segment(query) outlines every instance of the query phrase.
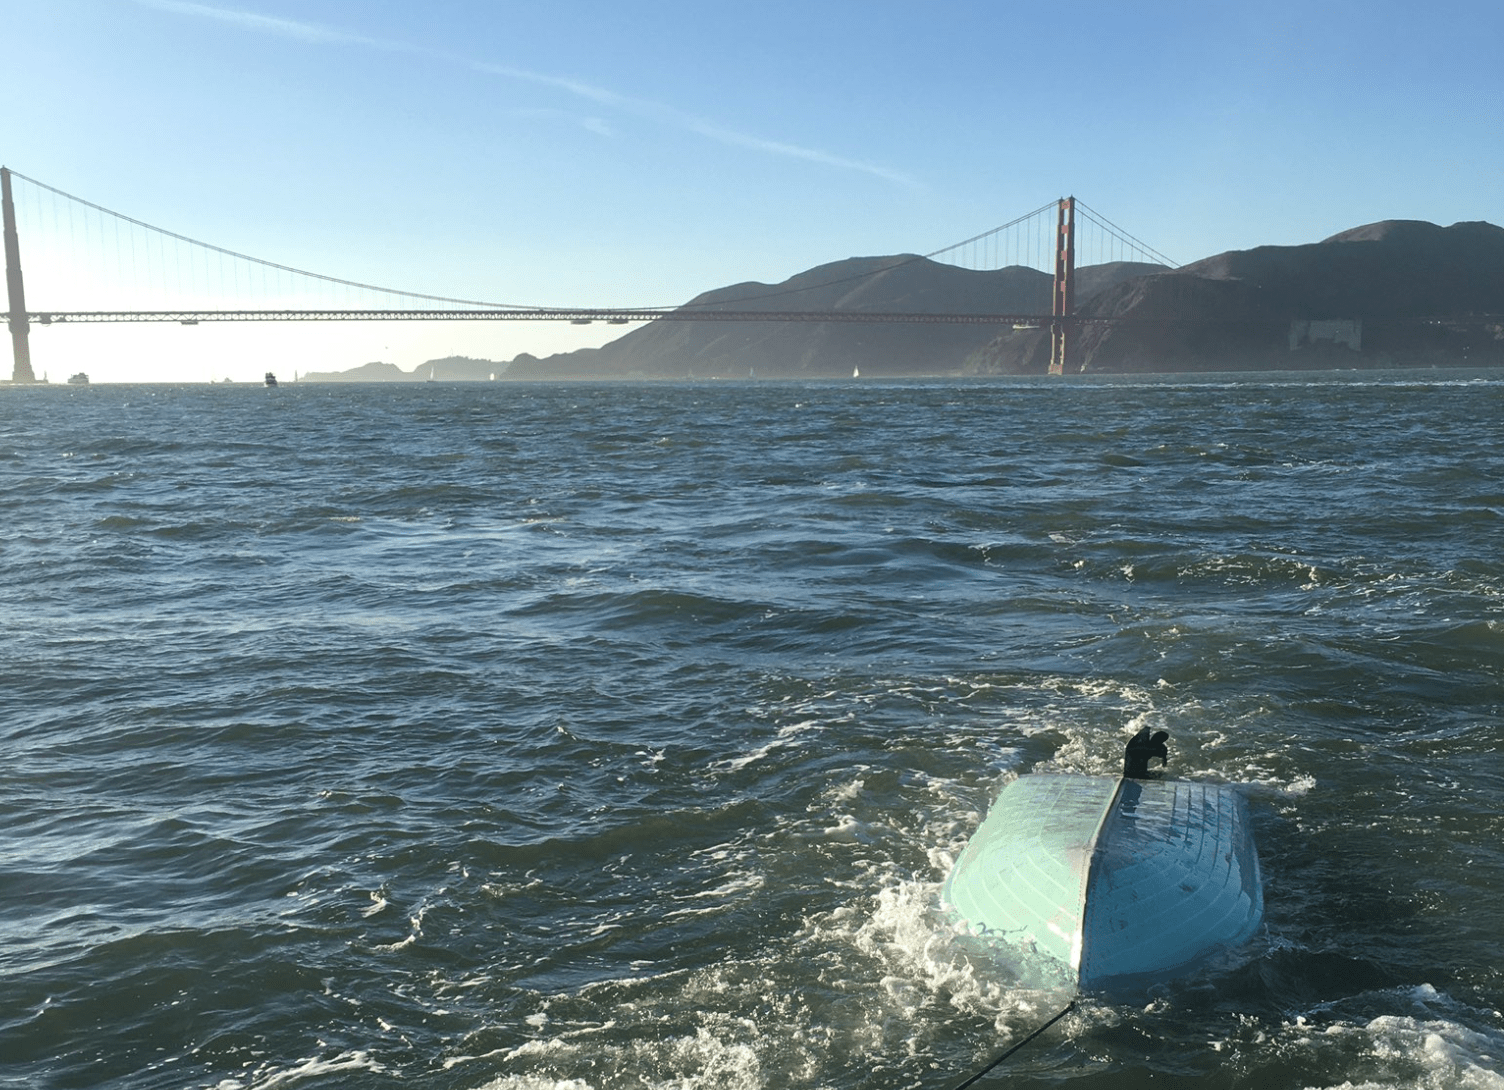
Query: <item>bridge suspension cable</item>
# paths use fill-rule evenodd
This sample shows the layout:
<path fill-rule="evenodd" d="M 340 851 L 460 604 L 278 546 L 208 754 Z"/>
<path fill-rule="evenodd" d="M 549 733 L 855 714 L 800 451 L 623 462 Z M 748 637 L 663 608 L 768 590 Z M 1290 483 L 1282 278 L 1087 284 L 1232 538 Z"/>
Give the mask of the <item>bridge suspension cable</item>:
<path fill-rule="evenodd" d="M 708 308 L 780 298 L 869 279 L 910 265 L 965 253 L 980 246 L 992 254 L 1011 254 L 1016 260 L 984 266 L 994 269 L 1009 264 L 1045 269 L 1052 253 L 1048 230 L 1053 230 L 1053 222 L 1046 217 L 1055 211 L 1056 201 L 1051 201 L 1041 207 L 982 233 L 938 249 L 856 274 L 792 288 L 739 296 L 734 299 L 703 303 L 680 304 L 677 309 Z M 1015 231 L 1022 226 L 1034 228 L 1032 235 L 1019 232 L 1011 239 L 1004 232 Z M 963 261 L 945 262 L 977 269 L 984 265 Z M 666 306 L 653 309 L 669 310 Z"/>
<path fill-rule="evenodd" d="M 1126 252 L 1132 252 L 1140 257 L 1171 268 L 1178 268 L 1179 264 L 1116 225 L 1078 199 L 1076 203 L 1076 209 L 1108 236 L 1122 244 Z"/>
<path fill-rule="evenodd" d="M 1059 201 L 1053 200 L 1010 221 L 947 246 L 855 274 L 791 288 L 756 292 L 727 299 L 652 308 L 662 310 L 709 310 L 793 296 L 866 280 L 924 261 L 936 261 L 975 271 L 994 271 L 1009 267 L 1028 268 L 1052 275 L 1057 258 L 1056 217 Z M 1095 229 L 1084 241 L 1078 233 L 1075 245 L 1078 257 L 1085 254 L 1094 265 L 1129 261 L 1175 268 L 1178 264 L 1078 201 L 1074 202 Z"/>
<path fill-rule="evenodd" d="M 989 230 L 923 255 L 925 259 L 950 258 L 946 263 L 973 269 L 994 269 L 1012 266 L 1046 269 L 1052 258 L 1052 217 L 1058 202 L 1051 201 L 1030 212 Z"/>
<path fill-rule="evenodd" d="M 371 292 L 405 300 L 419 300 L 456 306 L 513 310 L 546 309 L 525 304 L 503 303 L 465 299 L 387 287 L 351 280 L 298 268 L 228 249 L 157 226 L 102 206 L 15 171 L 10 171 L 12 177 L 74 204 L 112 218 L 117 224 L 122 223 L 137 227 L 162 239 L 169 239 L 212 253 L 295 277 L 302 277 L 334 286 Z M 129 236 L 132 272 L 137 272 L 138 262 L 134 233 Z"/>
<path fill-rule="evenodd" d="M 208 243 L 113 210 L 2 167 L 5 185 L 5 223 L 9 313 L 18 381 L 31 381 L 26 334 L 30 323 L 181 322 L 432 320 L 533 320 L 625 324 L 662 320 L 928 322 L 1010 325 L 1028 331 L 1048 320 L 1053 341 L 1051 370 L 1065 369 L 1070 331 L 1079 322 L 1117 319 L 1083 318 L 1075 313 L 1073 298 L 1077 254 L 1099 263 L 1147 263 L 1162 268 L 1176 263 L 1072 197 L 1051 202 L 989 230 L 926 253 L 867 263 L 858 273 L 695 303 L 614 308 L 545 306 L 501 303 L 393 288 L 311 271 Z M 926 260 L 987 272 L 1019 271 L 997 312 L 951 313 L 941 304 L 901 314 L 840 305 L 827 296 L 823 306 L 766 306 L 768 301 L 875 278 Z M 27 227 L 50 241 L 27 267 L 43 275 L 32 279 L 34 301 L 28 306 L 22 286 L 11 180 L 33 187 Z M 1046 317 L 1033 296 L 1053 278 L 1051 313 Z M 1092 230 L 1085 239 L 1078 236 L 1075 221 L 1077 207 Z M 46 305 L 64 300 L 43 299 L 49 290 L 68 295 L 67 306 Z M 109 296 L 108 304 L 88 306 L 83 299 Z M 338 303 L 327 295 L 329 288 L 347 293 Z M 371 307 L 372 294 L 388 305 Z M 353 301 L 350 292 L 370 293 Z M 44 231 L 50 213 L 52 232 Z"/>

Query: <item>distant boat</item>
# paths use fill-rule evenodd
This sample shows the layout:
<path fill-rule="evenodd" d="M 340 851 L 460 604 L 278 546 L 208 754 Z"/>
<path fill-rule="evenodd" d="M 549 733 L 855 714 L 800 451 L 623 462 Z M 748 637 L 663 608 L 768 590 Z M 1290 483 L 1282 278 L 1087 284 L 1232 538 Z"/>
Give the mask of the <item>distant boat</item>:
<path fill-rule="evenodd" d="M 88 385 L 90 381 L 88 375 L 82 371 L 73 375 L 67 380 L 68 384 L 77 385 Z"/>
<path fill-rule="evenodd" d="M 1259 864 L 1243 800 L 1234 786 L 1208 782 L 1062 774 L 1030 774 L 1008 783 L 955 863 L 942 888 L 942 900 L 976 935 L 1047 957 L 1065 968 L 1081 991 L 1114 991 L 1182 974 L 1251 938 L 1262 921 L 1263 901 Z"/>
<path fill-rule="evenodd" d="M 265 373 L 264 383 L 268 387 L 278 387 L 278 382 L 274 373 L 269 371 Z"/>
<path fill-rule="evenodd" d="M 853 379 L 860 377 L 860 373 L 859 366 L 854 366 L 852 374 Z"/>

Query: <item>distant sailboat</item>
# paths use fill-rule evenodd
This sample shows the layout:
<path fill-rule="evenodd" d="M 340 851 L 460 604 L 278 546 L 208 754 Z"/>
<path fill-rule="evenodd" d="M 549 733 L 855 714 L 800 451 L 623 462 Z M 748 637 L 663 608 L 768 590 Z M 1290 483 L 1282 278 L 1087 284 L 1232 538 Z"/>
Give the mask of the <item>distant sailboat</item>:
<path fill-rule="evenodd" d="M 859 366 L 854 366 L 852 374 L 852 379 L 860 378 L 860 373 Z"/>

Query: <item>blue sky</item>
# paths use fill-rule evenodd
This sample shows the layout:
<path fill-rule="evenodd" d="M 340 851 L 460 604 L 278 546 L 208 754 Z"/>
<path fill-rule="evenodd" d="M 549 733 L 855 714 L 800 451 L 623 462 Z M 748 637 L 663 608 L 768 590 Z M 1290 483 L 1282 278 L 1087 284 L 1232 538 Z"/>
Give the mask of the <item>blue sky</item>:
<path fill-rule="evenodd" d="M 1070 193 L 1181 263 L 1233 248 L 1309 242 L 1376 219 L 1504 220 L 1504 7 L 1496 3 L 1273 0 L 1256 4 L 834 0 L 535 2 L 336 0 L 4 0 L 7 106 L 0 124 L 0 160 L 19 172 L 152 224 L 299 268 L 444 295 L 540 305 L 666 305 L 731 282 L 779 280 L 815 265 L 856 255 L 933 251 Z M 255 379 L 270 358 L 279 370 L 342 369 L 380 358 L 406 368 L 451 352 L 496 359 L 602 342 L 621 329 L 506 323 L 382 326 L 46 329 L 33 334 L 35 363 L 55 380 L 82 366 L 97 380 Z M 28 264 L 46 239 L 22 238 Z"/>

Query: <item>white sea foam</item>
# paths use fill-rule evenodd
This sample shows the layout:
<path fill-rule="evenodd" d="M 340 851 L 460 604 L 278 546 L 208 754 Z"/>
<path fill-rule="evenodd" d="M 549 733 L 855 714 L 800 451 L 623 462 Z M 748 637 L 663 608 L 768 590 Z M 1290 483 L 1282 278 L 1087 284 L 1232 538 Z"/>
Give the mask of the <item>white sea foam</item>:
<path fill-rule="evenodd" d="M 615 1028 L 615 1022 L 592 1028 L 585 1033 L 530 1041 L 516 1048 L 485 1057 L 532 1069 L 502 1076 L 482 1084 L 480 1090 L 640 1090 L 755 1090 L 783 1085 L 775 1072 L 771 1080 L 761 1055 L 770 1042 L 755 1019 L 718 1012 L 704 1012 L 696 1026 L 677 1028 L 662 1021 L 655 1031 L 626 1040 L 603 1040 L 602 1035 Z M 598 1073 L 584 1079 L 556 1074 L 559 1069 L 585 1066 Z"/>
<path fill-rule="evenodd" d="M 308 1080 L 334 1074 L 346 1075 L 359 1071 L 381 1073 L 387 1068 L 364 1051 L 350 1050 L 328 1058 L 308 1058 L 288 1067 L 276 1069 L 267 1066 L 248 1076 L 248 1080 L 226 1079 L 214 1084 L 214 1090 L 277 1090 Z"/>
<path fill-rule="evenodd" d="M 805 720 L 800 722 L 784 725 L 777 729 L 773 740 L 742 755 L 712 763 L 710 767 L 711 772 L 722 773 L 737 772 L 765 759 L 773 753 L 790 745 L 800 736 L 818 728 L 821 724 L 815 720 Z"/>
<path fill-rule="evenodd" d="M 1382 1015 L 1364 1024 L 1332 1024 L 1317 1034 L 1305 1034 L 1298 1038 L 1300 1045 L 1318 1054 L 1335 1047 L 1355 1055 L 1354 1066 L 1364 1070 L 1360 1078 L 1337 1084 L 1309 1084 L 1304 1090 L 1504 1090 L 1504 1031 L 1480 1032 L 1443 1019 Z"/>
<path fill-rule="evenodd" d="M 886 849 L 915 834 L 873 817 L 890 804 L 868 797 L 865 774 L 832 782 L 809 812 L 791 816 L 779 827 L 694 853 L 697 860 L 718 866 L 723 877 L 702 891 L 704 908 L 680 904 L 663 915 L 666 922 L 732 902 L 739 903 L 766 886 L 769 860 L 786 851 L 820 851 L 830 859 L 829 883 L 843 890 L 836 907 L 813 911 L 789 934 L 768 933 L 762 947 L 700 969 L 593 983 L 522 1020 L 537 1037 L 489 1059 L 508 1071 L 483 1090 L 770 1090 L 828 1082 L 850 1056 L 912 1056 L 928 1052 L 951 1020 L 961 1018 L 1010 1037 L 1035 1025 L 1069 998 L 1052 990 L 1057 982 L 961 949 L 952 926 L 937 912 L 938 878 L 977 816 L 957 801 L 956 784 L 931 775 L 908 776 L 903 783 L 934 801 L 918 835 L 929 845 L 919 856 L 924 874 L 907 875 Z M 562 1008 L 572 1004 L 616 1014 L 612 1025 L 571 1029 Z"/>
<path fill-rule="evenodd" d="M 424 918 L 429 907 L 425 905 L 414 915 L 409 918 L 410 933 L 404 939 L 388 944 L 378 944 L 373 947 L 374 950 L 384 952 L 392 952 L 404 949 L 415 943 L 422 934 Z"/>

